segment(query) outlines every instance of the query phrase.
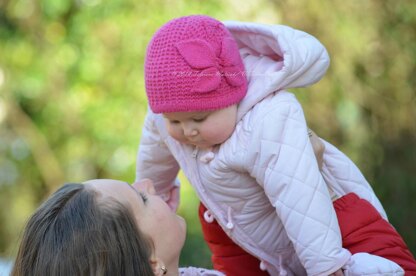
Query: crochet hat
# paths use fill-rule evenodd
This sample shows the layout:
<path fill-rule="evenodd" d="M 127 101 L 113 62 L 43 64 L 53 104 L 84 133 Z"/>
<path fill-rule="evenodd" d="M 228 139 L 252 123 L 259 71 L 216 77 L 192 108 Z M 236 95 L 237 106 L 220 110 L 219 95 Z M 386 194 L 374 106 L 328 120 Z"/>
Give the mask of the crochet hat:
<path fill-rule="evenodd" d="M 151 108 L 154 113 L 205 111 L 221 109 L 239 102 L 245 95 L 247 91 L 247 81 L 242 60 L 240 56 L 237 44 L 231 34 L 221 22 L 208 16 L 194 15 L 171 20 L 158 30 L 148 45 L 145 62 L 145 83 L 148 100 Z"/>

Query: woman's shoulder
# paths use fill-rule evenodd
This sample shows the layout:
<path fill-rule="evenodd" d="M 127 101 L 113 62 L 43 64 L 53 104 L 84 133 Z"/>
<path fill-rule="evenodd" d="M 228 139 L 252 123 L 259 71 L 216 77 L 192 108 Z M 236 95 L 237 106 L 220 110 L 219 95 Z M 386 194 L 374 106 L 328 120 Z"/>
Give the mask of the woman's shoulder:
<path fill-rule="evenodd" d="M 211 270 L 202 268 L 190 267 L 184 267 L 179 269 L 179 275 L 184 276 L 222 276 L 226 275 L 221 272 L 215 270 Z"/>

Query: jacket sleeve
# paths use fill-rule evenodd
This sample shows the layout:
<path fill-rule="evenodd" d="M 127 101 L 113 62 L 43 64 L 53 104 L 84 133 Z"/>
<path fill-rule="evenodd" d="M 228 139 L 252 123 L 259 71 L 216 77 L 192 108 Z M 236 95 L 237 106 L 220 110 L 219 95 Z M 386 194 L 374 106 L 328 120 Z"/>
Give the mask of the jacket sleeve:
<path fill-rule="evenodd" d="M 176 178 L 179 170 L 179 166 L 176 160 L 171 153 L 158 129 L 156 125 L 157 120 L 156 115 L 149 111 L 148 112 L 145 119 L 138 151 L 137 155 L 136 176 L 136 181 L 141 179 L 148 178 L 153 181 L 157 194 L 162 195 L 167 195 L 174 186 L 178 186 L 179 182 Z"/>
<path fill-rule="evenodd" d="M 361 198 L 366 200 L 374 206 L 385 220 L 388 220 L 387 215 L 381 203 L 374 192 L 372 188 L 356 165 L 344 154 L 331 144 L 326 141 L 321 139 L 325 146 L 322 170 L 323 177 L 326 183 L 339 197 L 352 192 L 356 194 Z"/>
<path fill-rule="evenodd" d="M 261 185 L 282 222 L 300 260 L 309 275 L 328 275 L 336 271 L 344 265 L 350 257 L 350 253 L 342 247 L 341 235 L 335 212 L 327 188 L 321 175 L 308 137 L 306 124 L 301 106 L 292 94 L 281 91 L 263 108 L 267 111 L 253 119 L 257 122 L 252 122 L 251 137 L 250 141 L 254 141 L 247 150 L 244 162 L 249 173 Z"/>

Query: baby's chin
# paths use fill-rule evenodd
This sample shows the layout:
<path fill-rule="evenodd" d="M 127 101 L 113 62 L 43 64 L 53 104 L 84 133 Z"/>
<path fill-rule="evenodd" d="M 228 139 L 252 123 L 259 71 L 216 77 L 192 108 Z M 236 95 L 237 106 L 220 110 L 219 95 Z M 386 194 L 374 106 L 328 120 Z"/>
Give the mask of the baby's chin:
<path fill-rule="evenodd" d="M 198 149 L 202 149 L 203 150 L 208 149 L 214 146 L 208 143 L 202 142 L 191 142 L 187 141 L 184 143 L 190 146 L 197 147 Z"/>
<path fill-rule="evenodd" d="M 217 142 L 216 140 L 216 143 L 203 141 L 201 142 L 194 142 L 186 141 L 182 143 L 184 143 L 191 146 L 196 147 L 200 150 L 210 150 L 214 147 L 218 146 L 219 145 L 223 143 L 221 142 Z"/>
<path fill-rule="evenodd" d="M 194 144 L 194 146 L 201 150 L 210 150 L 215 146 L 217 145 L 213 144 L 206 144 L 208 143 L 202 144 L 202 143 L 200 144 Z"/>

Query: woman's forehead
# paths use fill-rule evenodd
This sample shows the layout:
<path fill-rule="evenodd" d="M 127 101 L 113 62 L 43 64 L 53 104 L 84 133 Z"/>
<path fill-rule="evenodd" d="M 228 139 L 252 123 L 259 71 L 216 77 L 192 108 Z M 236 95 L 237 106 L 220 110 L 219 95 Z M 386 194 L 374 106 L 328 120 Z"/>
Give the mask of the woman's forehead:
<path fill-rule="evenodd" d="M 123 181 L 108 179 L 96 179 L 92 180 L 89 180 L 82 183 L 90 187 L 99 192 L 104 197 L 110 197 L 115 199 L 118 201 L 123 203 L 127 201 L 131 203 L 131 201 L 136 201 L 137 196 L 135 191 L 133 187 L 132 187 L 127 183 Z"/>

